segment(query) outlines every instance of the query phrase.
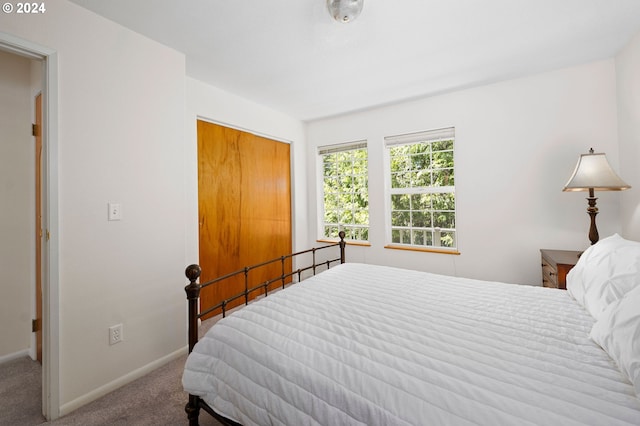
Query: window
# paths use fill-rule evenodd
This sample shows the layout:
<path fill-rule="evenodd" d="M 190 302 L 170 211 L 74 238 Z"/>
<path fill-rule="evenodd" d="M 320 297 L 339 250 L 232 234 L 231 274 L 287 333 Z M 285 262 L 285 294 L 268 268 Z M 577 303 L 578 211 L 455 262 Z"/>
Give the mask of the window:
<path fill-rule="evenodd" d="M 455 251 L 457 244 L 455 224 L 454 134 L 454 128 L 442 129 L 385 138 L 389 168 L 388 220 L 389 230 L 388 240 L 391 244 L 422 248 L 435 248 Z"/>
<path fill-rule="evenodd" d="M 368 241 L 369 237 L 368 182 L 368 156 L 366 140 L 352 143 L 322 147 L 318 149 L 322 170 L 322 199 L 323 205 L 321 238 L 337 239 L 341 230 L 345 232 L 347 240 Z"/>

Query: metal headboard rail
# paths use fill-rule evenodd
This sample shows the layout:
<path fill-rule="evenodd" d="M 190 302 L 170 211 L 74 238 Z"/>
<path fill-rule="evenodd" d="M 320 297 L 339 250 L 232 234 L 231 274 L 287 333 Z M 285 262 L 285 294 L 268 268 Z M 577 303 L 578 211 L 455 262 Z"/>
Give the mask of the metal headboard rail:
<path fill-rule="evenodd" d="M 279 281 L 282 283 L 282 289 L 286 286 L 288 278 L 296 275 L 299 283 L 302 279 L 302 273 L 311 270 L 314 276 L 319 266 L 325 266 L 329 268 L 331 264 L 337 262 L 344 263 L 346 243 L 344 239 L 345 234 L 342 230 L 339 234 L 340 240 L 339 242 L 309 249 L 289 254 L 246 267 L 219 277 L 201 284 L 197 282 L 201 274 L 201 267 L 196 264 L 189 265 L 184 272 L 190 283 L 185 287 L 188 303 L 189 353 L 198 341 L 198 320 L 218 309 L 222 309 L 222 316 L 226 317 L 227 305 L 236 300 L 243 298 L 246 306 L 249 302 L 249 294 L 262 288 L 266 297 L 269 292 L 269 285 Z M 232 296 L 198 313 L 198 302 L 201 289 L 214 285 L 243 273 L 245 286 L 244 291 Z M 250 288 L 249 283 L 249 273 L 253 270 L 277 262 L 281 263 L 281 274 Z M 312 264 L 289 272 L 285 272 L 285 261 L 307 253 L 312 253 Z M 336 246 L 340 246 L 340 256 L 336 258 L 317 262 L 316 257 L 316 252 Z"/>
<path fill-rule="evenodd" d="M 303 268 L 299 268 L 289 273 L 284 273 L 277 277 L 265 281 L 251 288 L 248 287 L 248 278 L 245 278 L 245 289 L 244 291 L 226 299 L 211 307 L 199 313 L 198 318 L 200 319 L 212 312 L 222 308 L 222 317 L 226 317 L 227 305 L 236 300 L 244 297 L 246 306 L 249 302 L 249 295 L 255 291 L 263 288 L 265 298 L 268 294 L 270 285 L 281 280 L 283 290 L 286 286 L 288 280 L 286 279 L 297 275 L 297 280 L 290 283 L 294 283 L 302 281 L 301 277 L 302 273 L 313 268 L 313 275 L 316 275 L 316 266 L 325 265 L 328 269 L 331 264 L 340 261 L 340 257 L 334 259 L 328 260 Z M 209 285 L 215 284 L 223 280 L 216 279 L 200 285 L 201 289 Z M 238 274 L 237 273 L 226 278 L 230 278 Z"/>

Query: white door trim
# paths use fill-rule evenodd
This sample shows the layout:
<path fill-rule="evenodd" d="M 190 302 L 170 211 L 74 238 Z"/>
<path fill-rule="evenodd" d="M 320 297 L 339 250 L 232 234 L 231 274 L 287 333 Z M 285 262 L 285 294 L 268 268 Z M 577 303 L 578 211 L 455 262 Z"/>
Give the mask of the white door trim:
<path fill-rule="evenodd" d="M 51 49 L 0 31 L 0 49 L 33 59 L 41 59 L 44 63 L 43 112 L 43 208 L 43 225 L 50 238 L 43 243 L 43 269 L 42 273 L 43 301 L 43 382 L 42 391 L 43 413 L 47 420 L 54 420 L 60 416 L 59 343 L 59 251 L 58 182 L 58 61 L 57 52 Z"/>

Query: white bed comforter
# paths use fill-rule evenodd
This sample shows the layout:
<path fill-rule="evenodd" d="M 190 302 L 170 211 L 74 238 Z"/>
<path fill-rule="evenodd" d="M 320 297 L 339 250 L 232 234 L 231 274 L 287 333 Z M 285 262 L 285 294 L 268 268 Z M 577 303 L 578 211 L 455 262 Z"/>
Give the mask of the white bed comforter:
<path fill-rule="evenodd" d="M 187 361 L 183 377 L 184 390 L 202 397 L 215 411 L 244 425 L 481 425 L 640 425 L 640 403 L 632 387 L 605 352 L 587 337 L 594 320 L 563 290 L 462 279 L 387 267 L 359 264 L 343 264 L 241 309 L 217 323 L 197 345 Z"/>

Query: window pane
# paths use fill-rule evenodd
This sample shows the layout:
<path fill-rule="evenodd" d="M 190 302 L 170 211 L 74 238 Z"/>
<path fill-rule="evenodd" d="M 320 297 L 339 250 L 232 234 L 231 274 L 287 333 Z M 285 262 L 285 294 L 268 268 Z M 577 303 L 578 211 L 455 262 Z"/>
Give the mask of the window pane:
<path fill-rule="evenodd" d="M 398 178 L 398 174 L 396 173 L 391 173 L 390 177 L 391 185 L 392 188 L 397 188 L 399 187 Z"/>
<path fill-rule="evenodd" d="M 411 208 L 415 210 L 426 210 L 431 208 L 431 200 L 432 194 L 415 194 L 411 196 Z"/>
<path fill-rule="evenodd" d="M 335 163 L 334 158 L 333 156 L 328 155 L 324 157 L 323 162 L 324 172 L 324 176 L 327 177 L 335 175 L 336 171 Z"/>
<path fill-rule="evenodd" d="M 361 192 L 365 191 L 368 187 L 368 179 L 366 175 L 362 175 L 355 177 L 353 181 L 354 187 L 355 192 Z"/>
<path fill-rule="evenodd" d="M 403 173 L 398 173 L 392 174 L 392 187 L 395 188 L 407 188 L 411 187 L 411 173 L 409 172 L 401 172 Z"/>
<path fill-rule="evenodd" d="M 339 197 L 337 193 L 331 193 L 325 192 L 324 201 L 325 205 L 325 209 L 333 209 L 337 208 L 339 200 Z"/>
<path fill-rule="evenodd" d="M 403 155 L 401 156 L 393 157 L 391 163 L 391 172 L 402 172 L 407 171 L 411 169 L 411 164 L 409 160 L 409 157 Z"/>
<path fill-rule="evenodd" d="M 354 219 L 353 217 L 353 213 L 350 211 L 342 211 L 340 216 L 339 221 L 342 224 L 352 224 Z"/>
<path fill-rule="evenodd" d="M 408 145 L 406 145 L 407 150 L 406 151 L 407 153 L 414 154 L 428 153 L 431 151 L 429 142 L 419 142 L 421 143 L 416 143 Z"/>
<path fill-rule="evenodd" d="M 354 194 L 353 195 L 353 201 L 357 207 L 361 209 L 365 209 L 368 208 L 368 191 L 365 189 L 361 189 L 360 191 Z"/>
<path fill-rule="evenodd" d="M 453 140 L 448 140 L 444 141 L 441 141 L 433 142 L 432 147 L 433 151 L 449 150 L 453 150 Z"/>
<path fill-rule="evenodd" d="M 423 171 L 411 171 L 406 174 L 407 177 L 408 175 L 408 180 L 409 180 L 408 184 L 405 188 L 421 186 L 419 182 L 419 175 L 422 175 Z"/>
<path fill-rule="evenodd" d="M 409 226 L 410 222 L 410 212 L 406 211 L 393 211 L 392 214 L 392 226 Z"/>
<path fill-rule="evenodd" d="M 352 160 L 353 152 L 351 151 L 341 151 L 343 152 L 336 153 L 337 157 L 337 161 L 341 163 L 348 163 L 350 164 Z"/>
<path fill-rule="evenodd" d="M 337 191 L 339 187 L 337 178 L 329 177 L 324 179 L 324 189 L 325 193 L 328 192 L 333 192 Z"/>
<path fill-rule="evenodd" d="M 359 210 L 361 211 L 356 211 L 354 214 L 354 223 L 358 225 L 368 225 L 369 220 L 368 211 L 366 210 Z"/>
<path fill-rule="evenodd" d="M 410 147 L 407 145 L 401 145 L 399 146 L 391 147 L 390 154 L 392 158 L 401 156 L 405 156 L 408 154 Z"/>
<path fill-rule="evenodd" d="M 346 192 L 348 193 L 340 193 L 338 197 L 339 197 L 339 201 L 341 205 L 343 208 L 347 207 L 347 208 L 351 206 L 353 201 L 353 194 Z"/>
<path fill-rule="evenodd" d="M 433 234 L 431 231 L 427 231 L 426 234 L 425 245 L 429 246 L 433 246 Z"/>
<path fill-rule="evenodd" d="M 342 175 L 340 178 L 339 185 L 340 183 L 340 188 L 342 191 L 351 192 L 350 190 L 353 186 L 353 177 L 350 175 Z"/>
<path fill-rule="evenodd" d="M 355 156 L 353 160 L 353 172 L 356 174 L 367 174 L 368 170 L 368 162 L 366 156 L 365 157 L 359 156 Z"/>
<path fill-rule="evenodd" d="M 330 238 L 339 238 L 339 234 L 338 236 L 339 231 L 338 227 L 329 226 L 325 226 L 325 237 Z"/>
<path fill-rule="evenodd" d="M 455 213 L 451 212 L 434 212 L 435 227 L 454 229 L 455 227 Z"/>
<path fill-rule="evenodd" d="M 418 227 L 422 228 L 431 226 L 429 225 L 427 221 L 427 215 L 430 216 L 430 214 L 426 213 L 423 211 L 415 211 L 411 213 L 411 225 L 414 227 Z"/>
<path fill-rule="evenodd" d="M 343 227 L 343 231 L 345 232 L 345 239 L 352 240 L 350 239 L 354 239 L 353 232 L 352 233 L 352 228 L 348 227 Z"/>
<path fill-rule="evenodd" d="M 453 151 L 444 151 L 440 152 L 433 152 L 433 168 L 446 168 L 453 167 Z"/>
<path fill-rule="evenodd" d="M 410 197 L 405 194 L 395 194 L 391 196 L 391 206 L 392 210 L 410 210 Z"/>
<path fill-rule="evenodd" d="M 453 169 L 441 169 L 439 170 L 434 170 L 433 175 L 433 186 L 454 186 Z"/>
<path fill-rule="evenodd" d="M 430 170 L 423 170 L 416 172 L 413 187 L 426 187 L 431 185 L 431 183 L 432 175 Z"/>
<path fill-rule="evenodd" d="M 455 247 L 455 232 L 451 231 L 444 231 L 442 232 L 441 233 L 441 246 L 446 247 Z"/>
<path fill-rule="evenodd" d="M 432 194 L 433 208 L 439 210 L 455 210 L 455 197 L 454 193 L 443 193 L 441 194 Z"/>
<path fill-rule="evenodd" d="M 418 155 L 413 155 L 411 158 L 411 168 L 414 170 L 421 170 L 430 168 L 430 156 L 427 154 L 416 154 Z"/>
<path fill-rule="evenodd" d="M 414 229 L 413 234 L 413 244 L 422 246 L 425 245 L 425 231 L 415 231 Z"/>
<path fill-rule="evenodd" d="M 334 224 L 338 223 L 338 211 L 336 210 L 333 210 L 329 211 L 325 211 L 325 213 L 324 222 Z"/>

